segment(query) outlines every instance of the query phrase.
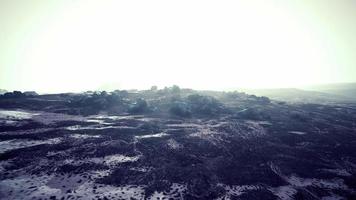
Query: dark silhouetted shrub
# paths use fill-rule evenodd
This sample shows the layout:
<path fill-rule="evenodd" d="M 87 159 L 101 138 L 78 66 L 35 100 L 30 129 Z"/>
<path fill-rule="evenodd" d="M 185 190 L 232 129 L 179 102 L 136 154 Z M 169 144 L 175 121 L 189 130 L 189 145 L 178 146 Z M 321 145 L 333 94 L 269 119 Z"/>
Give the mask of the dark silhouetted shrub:
<path fill-rule="evenodd" d="M 135 103 L 136 104 L 131 105 L 128 111 L 130 113 L 135 114 L 147 112 L 149 109 L 148 110 L 148 105 L 146 101 L 143 99 L 137 99 Z"/>
<path fill-rule="evenodd" d="M 224 110 L 223 106 L 222 105 L 219 101 L 212 97 L 199 95 L 197 94 L 193 94 L 195 95 L 189 95 L 187 98 L 188 103 L 190 106 L 193 113 L 205 115 L 210 115 L 217 114 Z"/>
<path fill-rule="evenodd" d="M 191 109 L 189 105 L 187 103 L 183 102 L 181 102 L 175 101 L 171 106 L 169 110 L 170 113 L 177 116 L 184 117 L 190 117 L 192 113 L 191 114 Z"/>

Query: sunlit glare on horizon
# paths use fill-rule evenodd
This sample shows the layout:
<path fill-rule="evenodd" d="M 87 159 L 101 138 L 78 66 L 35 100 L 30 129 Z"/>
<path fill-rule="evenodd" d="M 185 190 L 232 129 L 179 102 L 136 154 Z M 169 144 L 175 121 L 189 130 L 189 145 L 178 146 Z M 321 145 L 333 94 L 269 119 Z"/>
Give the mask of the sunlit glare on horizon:
<path fill-rule="evenodd" d="M 356 81 L 356 14 L 354 1 L 270 1 L 247 0 L 243 1 L 197 1 L 193 0 L 169 1 L 113 1 L 107 0 L 97 1 L 71 0 L 57 1 L 40 1 L 0 0 L 0 89 L 15 90 L 34 90 L 42 92 L 52 92 L 81 91 L 101 89 L 146 89 L 154 85 L 161 87 L 175 84 L 186 88 L 220 90 L 238 88 L 271 88 L 294 87 L 311 84 Z"/>

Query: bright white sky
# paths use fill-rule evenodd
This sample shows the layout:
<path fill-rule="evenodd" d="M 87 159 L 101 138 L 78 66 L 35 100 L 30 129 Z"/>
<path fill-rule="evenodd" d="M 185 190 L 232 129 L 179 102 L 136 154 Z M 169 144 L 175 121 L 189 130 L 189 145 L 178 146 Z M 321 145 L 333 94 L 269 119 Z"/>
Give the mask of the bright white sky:
<path fill-rule="evenodd" d="M 248 88 L 293 87 L 310 84 L 356 81 L 356 22 L 355 1 L 331 0 L 326 2 L 321 0 L 290 1 L 274 0 L 217 1 L 203 0 L 155 1 L 65 0 L 61 1 L 49 0 L 0 0 L 0 88 L 11 90 L 34 90 L 42 92 L 59 92 L 92 90 L 101 88 L 110 89 L 128 89 L 132 88 L 145 89 L 153 85 L 161 87 L 176 84 L 182 87 L 217 90 L 246 87 Z"/>

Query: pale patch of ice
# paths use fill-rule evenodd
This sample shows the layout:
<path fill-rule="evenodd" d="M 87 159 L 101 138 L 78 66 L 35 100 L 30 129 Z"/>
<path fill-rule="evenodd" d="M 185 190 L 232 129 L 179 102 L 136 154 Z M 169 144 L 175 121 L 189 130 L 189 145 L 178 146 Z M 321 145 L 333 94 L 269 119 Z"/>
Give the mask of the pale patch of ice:
<path fill-rule="evenodd" d="M 5 120 L 4 123 L 6 125 L 14 125 L 18 123 L 18 121 L 10 120 Z"/>
<path fill-rule="evenodd" d="M 288 177 L 283 178 L 288 182 L 288 183 L 294 186 L 301 187 L 311 186 L 313 183 L 313 179 L 307 179 L 309 178 L 305 179 L 300 177 L 294 176 L 296 175 L 292 175 Z"/>
<path fill-rule="evenodd" d="M 38 115 L 38 113 L 24 111 L 22 110 L 0 110 L 0 118 L 7 119 L 15 119 L 19 120 L 24 119 L 31 119 L 34 115 Z"/>
<path fill-rule="evenodd" d="M 259 121 L 249 120 L 244 121 L 251 124 L 266 125 L 272 125 L 272 123 L 268 121 Z"/>
<path fill-rule="evenodd" d="M 114 186 L 96 183 L 95 180 L 104 176 L 107 176 L 111 171 L 106 170 L 104 171 L 91 171 L 91 172 L 78 175 L 70 174 L 62 174 L 33 176 L 25 175 L 12 178 L 1 180 L 0 181 L 1 194 L 4 199 L 20 199 L 24 200 L 39 199 L 48 199 L 52 198 L 59 199 L 132 199 L 130 198 L 139 199 L 145 199 L 145 190 L 147 186 L 143 185 L 130 185 Z M 155 192 L 149 197 L 146 199 L 158 199 L 156 198 L 167 199 L 171 198 L 176 199 L 184 199 L 184 195 L 187 189 L 186 185 L 175 183 L 173 183 L 168 191 L 162 192 Z"/>
<path fill-rule="evenodd" d="M 208 124 L 206 125 L 212 128 L 217 128 L 222 126 L 225 125 L 230 124 L 227 122 L 219 122 L 212 124 Z"/>
<path fill-rule="evenodd" d="M 89 180 L 88 178 L 84 178 L 84 176 L 73 174 L 65 174 L 61 175 L 55 175 L 50 177 L 49 176 L 45 186 L 54 189 L 58 189 L 62 191 L 64 194 L 68 189 L 66 188 L 70 188 L 71 190 L 75 190 L 79 187 L 85 182 Z"/>
<path fill-rule="evenodd" d="M 89 174 L 90 174 L 92 178 L 96 179 L 98 178 L 102 178 L 107 176 L 111 174 L 112 170 L 96 170 L 94 171 L 90 171 Z"/>
<path fill-rule="evenodd" d="M 144 118 L 137 118 L 136 120 L 144 122 L 149 122 L 159 120 L 156 118 L 142 117 Z"/>
<path fill-rule="evenodd" d="M 190 130 L 194 131 L 189 136 L 193 137 L 197 137 L 208 140 L 211 142 L 216 143 L 221 140 L 223 136 L 233 135 L 246 139 L 254 137 L 258 137 L 266 134 L 266 131 L 262 125 L 269 123 L 265 121 L 245 121 L 245 123 L 241 123 L 221 121 L 211 120 L 203 122 L 199 121 L 193 123 L 167 124 L 166 126 L 170 128 L 177 129 L 181 128 Z"/>
<path fill-rule="evenodd" d="M 85 118 L 78 116 L 63 114 L 59 113 L 43 112 L 37 112 L 21 110 L 0 110 L 0 119 L 15 120 L 31 119 L 32 120 L 46 125 L 61 121 L 84 121 Z"/>
<path fill-rule="evenodd" d="M 173 183 L 169 191 L 161 192 L 159 192 L 155 191 L 151 196 L 146 199 L 151 200 L 155 200 L 172 199 L 184 199 L 184 195 L 187 189 L 187 186 L 182 184 L 174 183 Z"/>
<path fill-rule="evenodd" d="M 225 190 L 225 194 L 217 199 L 218 200 L 229 200 L 233 197 L 236 197 L 241 195 L 246 192 L 254 190 L 258 190 L 262 188 L 260 186 L 250 185 L 227 185 L 219 183 L 218 186 L 222 186 Z"/>
<path fill-rule="evenodd" d="M 247 131 L 239 131 L 241 137 L 246 139 L 248 138 L 261 136 L 266 134 L 266 131 L 264 127 L 262 126 L 261 125 L 259 121 L 247 121 Z"/>
<path fill-rule="evenodd" d="M 310 178 L 303 178 L 292 175 L 293 176 L 286 177 L 285 180 L 289 183 L 294 186 L 301 187 L 312 186 L 321 188 L 332 189 L 342 189 L 346 190 L 349 188 L 343 183 L 345 182 L 341 179 L 335 179 L 329 180 Z"/>
<path fill-rule="evenodd" d="M 190 134 L 189 133 L 189 137 L 197 137 L 201 139 L 206 140 L 210 142 L 215 145 L 217 145 L 224 139 L 222 138 L 225 134 L 226 136 L 226 133 L 220 132 L 214 130 L 208 125 L 200 125 L 196 127 L 196 131 Z"/>
<path fill-rule="evenodd" d="M 114 154 L 116 155 L 112 155 L 103 157 L 97 157 L 83 160 L 84 164 L 86 162 L 90 162 L 100 164 L 104 164 L 109 166 L 113 166 L 117 165 L 121 163 L 130 162 L 134 162 L 138 160 L 139 160 L 140 156 L 133 156 L 131 157 L 119 154 Z"/>
<path fill-rule="evenodd" d="M 84 199 L 104 199 L 105 196 L 108 199 L 144 199 L 145 189 L 144 191 L 144 186 L 128 185 L 117 187 L 108 185 L 96 184 L 89 182 L 82 185 L 76 190 L 74 195 L 77 196 L 81 196 L 86 198 Z M 95 187 L 97 189 L 92 189 Z"/>
<path fill-rule="evenodd" d="M 210 129 L 209 127 L 205 126 L 200 126 L 197 132 L 190 134 L 191 137 L 198 137 L 204 139 L 213 139 L 212 135 L 216 135 L 221 134 L 217 132 Z"/>
<path fill-rule="evenodd" d="M 68 130 L 72 130 L 70 131 L 78 130 L 82 130 L 80 129 L 85 128 L 87 127 L 83 127 L 79 125 L 75 125 L 73 126 L 69 126 L 64 129 Z"/>
<path fill-rule="evenodd" d="M 167 145 L 170 149 L 174 149 L 174 150 L 182 148 L 183 146 L 175 140 L 174 139 L 171 139 L 167 140 Z"/>
<path fill-rule="evenodd" d="M 100 124 L 105 125 L 111 125 L 114 123 L 105 122 L 105 120 L 95 119 L 87 119 L 86 122 L 91 122 Z"/>
<path fill-rule="evenodd" d="M 0 180 L 0 186 L 3 197 L 7 199 L 20 199 L 24 200 L 39 199 L 49 199 L 49 197 L 54 196 L 58 199 L 99 199 L 104 199 L 104 197 L 110 199 L 128 199 L 132 198 L 139 199 L 144 199 L 144 186 L 127 185 L 119 187 L 101 184 L 96 184 L 94 180 L 89 179 L 84 176 L 64 174 L 65 175 L 36 176 L 21 176 L 11 179 Z"/>
<path fill-rule="evenodd" d="M 33 140 L 21 139 L 17 139 L 2 141 L 0 143 L 0 153 L 2 153 L 13 150 L 30 147 L 45 144 L 56 144 L 61 142 L 61 139 L 59 138 L 52 138 L 54 139 L 42 140 Z"/>
<path fill-rule="evenodd" d="M 85 126 L 75 125 L 73 126 L 69 126 L 64 129 L 73 131 L 77 130 L 97 130 L 114 129 L 135 129 L 134 127 L 124 126 Z"/>
<path fill-rule="evenodd" d="M 300 135 L 304 135 L 308 133 L 305 132 L 297 131 L 288 131 L 288 133 Z"/>
<path fill-rule="evenodd" d="M 322 169 L 322 171 L 324 171 L 336 174 L 340 176 L 346 176 L 344 177 L 351 176 L 353 175 L 346 170 L 344 169 Z"/>
<path fill-rule="evenodd" d="M 269 163 L 271 170 L 278 175 L 292 186 L 297 187 L 305 187 L 310 186 L 327 189 L 336 189 L 347 190 L 349 189 L 347 185 L 345 185 L 343 180 L 337 178 L 329 180 L 320 179 L 312 178 L 304 178 L 293 175 L 287 176 L 282 174 L 280 169 L 272 163 Z"/>
<path fill-rule="evenodd" d="M 202 125 L 191 123 L 182 123 L 178 124 L 168 124 L 165 126 L 172 128 L 194 128 L 199 127 Z"/>
<path fill-rule="evenodd" d="M 168 136 L 168 134 L 161 132 L 163 133 L 152 134 L 144 135 L 136 136 L 134 137 L 138 139 L 153 138 L 157 138 L 161 137 Z"/>
<path fill-rule="evenodd" d="M 47 156 L 54 156 L 58 155 L 65 156 L 67 157 L 70 153 L 72 149 L 68 149 L 66 150 L 62 150 L 56 151 L 58 150 L 54 151 L 49 151 L 47 152 Z"/>
<path fill-rule="evenodd" d="M 51 188 L 45 185 L 41 185 L 43 186 L 39 186 L 36 191 L 34 191 L 31 195 L 32 197 L 45 196 L 42 194 L 46 194 L 48 196 L 60 196 L 62 193 L 60 189 Z"/>
<path fill-rule="evenodd" d="M 49 178 L 48 176 L 20 176 L 15 178 L 2 180 L 0 182 L 0 186 L 2 193 L 3 197 L 6 197 L 6 199 L 19 199 L 28 200 L 36 198 L 45 197 L 56 195 L 56 196 L 61 194 L 61 190 L 60 189 L 52 188 L 48 187 L 46 184 Z"/>
<path fill-rule="evenodd" d="M 158 192 L 156 191 L 147 199 L 150 200 L 162 200 L 169 199 L 165 196 L 168 196 L 162 192 Z"/>
<path fill-rule="evenodd" d="M 130 170 L 141 172 L 148 172 L 152 170 L 154 168 L 150 167 L 131 167 Z"/>
<path fill-rule="evenodd" d="M 96 119 L 103 120 L 107 119 L 114 120 L 125 120 L 129 119 L 143 121 L 148 121 L 157 120 L 157 118 L 152 118 L 146 117 L 143 115 L 112 115 L 101 114 L 97 115 L 92 115 L 87 118 L 90 119 Z"/>
<path fill-rule="evenodd" d="M 62 121 L 84 121 L 85 119 L 84 117 L 71 115 L 58 113 L 42 112 L 33 116 L 32 119 L 33 120 L 47 125 Z"/>
<path fill-rule="evenodd" d="M 297 191 L 293 186 L 282 186 L 274 188 L 269 188 L 270 191 L 280 199 L 283 200 L 292 200 L 294 199 L 294 195 L 298 192 Z"/>
<path fill-rule="evenodd" d="M 75 160 L 73 159 L 64 159 L 63 162 L 63 164 L 71 164 L 75 162 Z M 47 156 L 49 154 L 48 152 Z"/>
<path fill-rule="evenodd" d="M 250 121 L 245 121 L 244 123 L 236 122 L 222 123 L 220 127 L 213 127 L 209 125 L 207 126 L 210 128 L 215 131 L 220 133 L 220 136 L 223 132 L 226 136 L 236 137 L 239 137 L 243 139 L 248 139 L 253 138 L 260 137 L 266 134 L 266 131 L 264 127 L 257 121 L 253 121 L 249 120 Z"/>
<path fill-rule="evenodd" d="M 133 119 L 137 119 L 144 118 L 144 115 L 93 115 L 88 117 L 91 119 L 105 119 L 116 120 Z"/>
<path fill-rule="evenodd" d="M 70 137 L 78 139 L 82 139 L 95 138 L 99 138 L 102 136 L 98 135 L 94 135 L 82 134 L 71 134 Z"/>
<path fill-rule="evenodd" d="M 268 121 L 259 121 L 258 123 L 261 125 L 272 125 L 272 123 Z"/>
<path fill-rule="evenodd" d="M 147 172 L 152 170 L 152 168 L 148 167 L 133 167 L 129 169 L 131 170 L 141 172 Z"/>

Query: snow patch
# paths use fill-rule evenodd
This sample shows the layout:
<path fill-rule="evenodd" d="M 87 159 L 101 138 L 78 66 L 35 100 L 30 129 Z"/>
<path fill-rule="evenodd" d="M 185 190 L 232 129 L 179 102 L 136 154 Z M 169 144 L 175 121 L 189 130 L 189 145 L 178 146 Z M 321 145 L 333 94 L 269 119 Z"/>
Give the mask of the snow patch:
<path fill-rule="evenodd" d="M 308 134 L 306 132 L 296 131 L 288 131 L 288 133 L 299 135 L 303 135 Z"/>
<path fill-rule="evenodd" d="M 286 177 L 285 180 L 292 185 L 298 187 L 303 187 L 312 186 L 321 188 L 332 189 L 341 189 L 346 190 L 349 188 L 343 183 L 345 182 L 341 179 L 335 179 L 329 180 L 310 178 L 303 178 L 292 175 L 293 176 Z"/>
<path fill-rule="evenodd" d="M 97 119 L 87 119 L 86 122 L 91 122 L 100 124 L 105 125 L 111 125 L 114 123 L 105 122 L 105 120 Z"/>
<path fill-rule="evenodd" d="M 159 192 L 155 191 L 151 196 L 146 199 L 150 200 L 155 200 L 172 199 L 183 199 L 186 189 L 187 191 L 187 186 L 182 184 L 174 183 L 171 186 L 169 191 L 161 192 Z"/>
<path fill-rule="evenodd" d="M 161 132 L 163 133 L 152 134 L 144 135 L 136 136 L 134 137 L 138 139 L 153 138 L 157 138 L 161 137 L 168 136 L 168 134 Z"/>
<path fill-rule="evenodd" d="M 0 110 L 0 118 L 5 119 L 13 119 L 17 120 L 26 119 L 31 119 L 34 115 L 38 115 L 38 113 L 34 113 L 20 110 Z"/>
<path fill-rule="evenodd" d="M 144 186 L 126 185 L 119 187 L 112 186 L 101 184 L 97 184 L 92 180 L 80 175 L 73 175 L 66 174 L 62 175 L 38 176 L 21 176 L 11 179 L 0 180 L 0 187 L 3 195 L 8 199 L 21 199 L 25 200 L 36 199 L 48 199 L 52 198 L 57 199 L 99 199 L 128 199 L 132 198 L 139 199 L 144 199 Z"/>
<path fill-rule="evenodd" d="M 228 200 L 232 198 L 232 197 L 236 197 L 241 195 L 246 192 L 254 190 L 258 190 L 262 188 L 260 186 L 250 185 L 231 185 L 231 186 L 223 184 L 218 184 L 218 186 L 222 186 L 225 190 L 225 194 L 217 199 L 218 200 Z"/>
<path fill-rule="evenodd" d="M 58 122 L 65 121 L 84 121 L 85 117 L 70 115 L 58 113 L 42 112 L 38 114 L 37 114 L 32 117 L 32 121 L 33 120 L 40 123 L 48 125 L 51 124 Z"/>
<path fill-rule="evenodd" d="M 167 141 L 167 145 L 169 148 L 174 150 L 182 148 L 183 146 L 175 140 L 174 139 L 170 139 Z"/>
<path fill-rule="evenodd" d="M 353 175 L 346 170 L 344 169 L 322 169 L 322 171 L 324 171 L 336 174 L 340 176 L 344 176 L 346 177 L 351 176 Z"/>
<path fill-rule="evenodd" d="M 298 192 L 297 191 L 293 186 L 279 186 L 281 187 L 271 188 L 269 190 L 280 199 L 283 200 L 292 200 L 294 199 L 294 195 Z"/>
<path fill-rule="evenodd" d="M 125 156 L 120 154 L 116 154 L 114 155 L 113 155 L 102 157 L 91 158 L 84 161 L 84 162 L 86 161 L 95 163 L 100 164 L 104 164 L 109 166 L 113 166 L 117 165 L 121 163 L 130 162 L 134 162 L 138 160 L 139 160 L 140 156 L 131 156 L 133 157 Z"/>
<path fill-rule="evenodd" d="M 134 127 L 124 126 L 85 126 L 75 125 L 73 126 L 69 126 L 64 129 L 73 131 L 77 130 L 97 130 L 114 129 L 135 129 Z"/>
<path fill-rule="evenodd" d="M 71 135 L 70 136 L 70 137 L 78 139 L 83 139 L 94 138 L 98 138 L 102 137 L 98 135 L 94 135 L 82 134 L 73 134 Z"/>

